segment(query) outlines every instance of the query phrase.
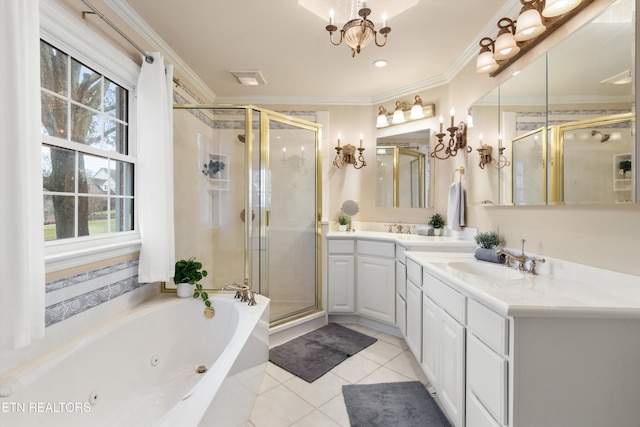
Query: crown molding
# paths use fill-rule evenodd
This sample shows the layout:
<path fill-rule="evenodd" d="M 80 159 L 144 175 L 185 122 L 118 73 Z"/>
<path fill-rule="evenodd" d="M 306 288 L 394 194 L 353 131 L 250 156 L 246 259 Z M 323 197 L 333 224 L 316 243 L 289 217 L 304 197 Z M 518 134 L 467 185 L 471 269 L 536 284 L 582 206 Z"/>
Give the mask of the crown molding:
<path fill-rule="evenodd" d="M 125 0 L 106 0 L 105 3 L 122 19 L 149 43 L 155 49 L 161 53 L 174 67 L 175 71 L 191 83 L 195 89 L 201 93 L 206 98 L 205 102 L 214 102 L 216 95 L 204 82 L 181 58 L 137 13 Z"/>

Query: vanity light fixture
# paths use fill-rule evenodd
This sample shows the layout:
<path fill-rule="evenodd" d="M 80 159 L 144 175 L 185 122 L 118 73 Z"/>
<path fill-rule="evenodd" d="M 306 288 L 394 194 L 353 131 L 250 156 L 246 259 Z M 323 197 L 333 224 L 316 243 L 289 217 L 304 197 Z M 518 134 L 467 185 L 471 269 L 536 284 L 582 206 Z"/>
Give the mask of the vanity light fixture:
<path fill-rule="evenodd" d="M 514 37 L 516 41 L 526 41 L 534 38 L 546 31 L 546 27 L 543 23 L 541 12 L 545 2 L 544 0 L 521 0 L 523 6 L 518 17 L 516 25 L 516 32 Z"/>
<path fill-rule="evenodd" d="M 596 0 L 519 0 L 523 7 L 515 21 L 507 17 L 501 18 L 498 22 L 499 33 L 495 40 L 485 37 L 480 40 L 481 49 L 477 59 L 476 72 L 480 74 L 489 74 L 494 77 L 518 58 L 590 4 Z"/>
<path fill-rule="evenodd" d="M 367 18 L 371 13 L 371 9 L 367 8 L 365 0 L 352 0 L 351 5 L 351 14 L 350 19 L 343 27 L 340 31 L 340 38 L 336 43 L 333 39 L 333 33 L 337 31 L 338 27 L 333 23 L 334 13 L 332 8 L 329 13 L 329 25 L 325 26 L 330 36 L 330 42 L 334 45 L 339 45 L 344 41 L 351 49 L 353 58 L 356 53 L 360 53 L 361 49 L 367 46 L 372 39 L 378 47 L 382 47 L 386 45 L 387 37 L 391 30 L 387 25 L 387 19 L 386 14 L 383 14 L 382 23 L 382 28 L 378 31 L 383 37 L 383 41 L 379 43 L 374 23 Z M 356 11 L 359 17 L 355 17 Z"/>
<path fill-rule="evenodd" d="M 357 149 L 353 144 L 346 144 L 341 147 L 340 142 L 340 134 L 339 134 L 336 148 L 336 156 L 332 164 L 340 169 L 347 165 L 351 164 L 356 169 L 360 169 L 367 165 L 363 155 L 365 149 L 363 146 L 363 137 L 361 133 L 360 138 L 360 145 Z M 356 160 L 356 149 L 359 153 Z"/>
<path fill-rule="evenodd" d="M 467 124 L 463 122 L 459 122 L 458 126 L 454 126 L 455 118 L 455 111 L 452 107 L 451 112 L 451 119 L 450 126 L 446 129 L 449 134 L 449 140 L 446 146 L 443 140 L 447 134 L 443 132 L 443 119 L 441 115 L 439 122 L 440 122 L 439 132 L 435 135 L 438 141 L 434 149 L 430 154 L 430 157 L 442 160 L 456 156 L 459 150 L 464 150 L 469 153 L 472 151 L 472 147 L 467 146 Z"/>
<path fill-rule="evenodd" d="M 413 104 L 403 101 L 396 101 L 393 114 L 390 114 L 387 109 L 380 105 L 376 121 L 376 127 L 380 128 L 392 125 L 400 124 L 410 120 L 418 120 L 429 117 L 433 117 L 435 114 L 435 104 L 431 104 L 423 105 L 423 101 L 419 95 L 415 95 Z"/>
<path fill-rule="evenodd" d="M 497 25 L 500 30 L 494 44 L 494 58 L 497 60 L 504 60 L 515 56 L 520 50 L 520 48 L 517 44 L 514 36 L 516 32 L 516 23 L 512 20 L 508 18 L 503 18 L 499 20 Z"/>

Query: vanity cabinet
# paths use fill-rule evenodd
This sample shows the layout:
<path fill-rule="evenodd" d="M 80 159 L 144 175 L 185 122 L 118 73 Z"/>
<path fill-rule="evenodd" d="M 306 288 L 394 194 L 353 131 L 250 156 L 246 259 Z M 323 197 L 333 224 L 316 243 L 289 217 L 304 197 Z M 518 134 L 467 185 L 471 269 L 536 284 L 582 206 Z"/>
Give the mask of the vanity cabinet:
<path fill-rule="evenodd" d="M 395 284 L 396 274 L 395 243 L 364 240 L 359 240 L 357 247 L 356 276 L 356 310 L 357 314 L 376 320 L 395 325 L 396 321 L 396 288 Z"/>
<path fill-rule="evenodd" d="M 355 312 L 355 240 L 339 240 L 328 240 L 328 311 L 331 313 L 344 313 L 351 314 Z"/>
<path fill-rule="evenodd" d="M 422 312 L 423 316 L 422 329 L 422 366 L 426 376 L 437 392 L 441 402 L 455 426 L 461 427 L 465 425 L 465 350 L 466 344 L 465 311 L 466 297 L 424 271 L 423 279 Z"/>
<path fill-rule="evenodd" d="M 396 324 L 402 336 L 406 336 L 406 327 L 407 323 L 406 312 L 406 292 L 407 287 L 406 260 L 406 248 L 400 245 L 396 244 Z"/>

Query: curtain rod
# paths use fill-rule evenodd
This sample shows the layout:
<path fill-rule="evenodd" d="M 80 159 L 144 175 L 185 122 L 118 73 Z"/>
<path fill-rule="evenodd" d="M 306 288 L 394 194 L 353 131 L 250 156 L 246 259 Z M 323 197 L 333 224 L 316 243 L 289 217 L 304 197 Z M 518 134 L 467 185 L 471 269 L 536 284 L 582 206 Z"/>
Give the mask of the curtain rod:
<path fill-rule="evenodd" d="M 83 11 L 82 14 L 84 20 L 87 13 L 91 14 L 95 14 L 109 25 L 113 29 L 145 57 L 145 61 L 150 64 L 154 62 L 154 58 L 133 41 L 104 15 L 100 12 L 92 5 L 86 0 L 81 0 L 84 4 L 92 10 L 92 12 Z"/>

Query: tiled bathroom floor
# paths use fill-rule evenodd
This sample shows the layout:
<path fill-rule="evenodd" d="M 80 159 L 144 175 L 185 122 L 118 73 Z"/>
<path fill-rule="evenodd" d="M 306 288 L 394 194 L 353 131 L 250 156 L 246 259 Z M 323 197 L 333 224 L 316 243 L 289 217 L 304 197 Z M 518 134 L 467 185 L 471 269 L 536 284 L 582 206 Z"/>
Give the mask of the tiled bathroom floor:
<path fill-rule="evenodd" d="M 350 427 L 342 392 L 342 384 L 364 384 L 407 381 L 419 381 L 427 385 L 427 380 L 416 360 L 408 348 L 404 340 L 365 326 L 345 323 L 345 326 L 379 339 L 374 344 L 352 356 L 312 383 L 308 383 L 285 370 L 269 362 L 267 370 L 247 427 Z"/>

